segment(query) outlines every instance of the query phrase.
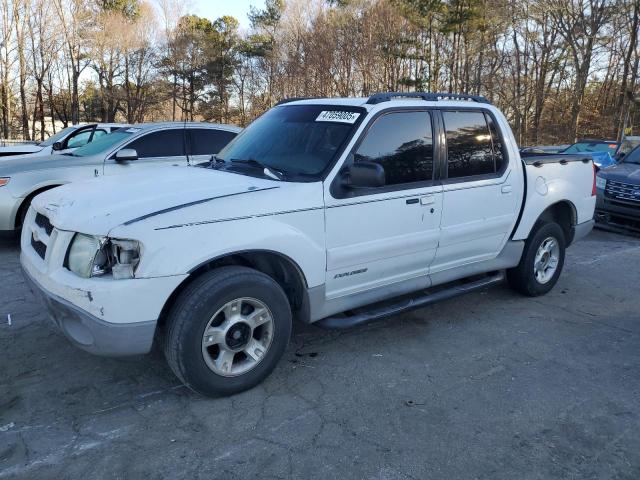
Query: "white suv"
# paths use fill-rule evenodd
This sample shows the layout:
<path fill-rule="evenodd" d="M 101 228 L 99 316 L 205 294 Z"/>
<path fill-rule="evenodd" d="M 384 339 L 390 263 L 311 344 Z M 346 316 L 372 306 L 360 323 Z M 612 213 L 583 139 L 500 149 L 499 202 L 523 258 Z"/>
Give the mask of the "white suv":
<path fill-rule="evenodd" d="M 147 353 L 156 335 L 163 343 L 169 366 L 186 385 L 204 394 L 231 394 L 254 386 L 270 373 L 286 349 L 294 319 L 330 328 L 347 328 L 501 281 L 505 269 L 511 286 L 528 295 L 539 295 L 551 290 L 562 270 L 565 247 L 591 231 L 595 202 L 594 169 L 590 157 L 550 155 L 521 159 L 513 135 L 503 115 L 481 97 L 426 93 L 375 95 L 367 99 L 318 99 L 294 101 L 276 106 L 250 125 L 214 158 L 198 167 L 169 167 L 64 186 L 35 197 L 22 233 L 22 263 L 27 279 L 46 302 L 57 325 L 77 346 L 97 354 L 114 355 Z"/>

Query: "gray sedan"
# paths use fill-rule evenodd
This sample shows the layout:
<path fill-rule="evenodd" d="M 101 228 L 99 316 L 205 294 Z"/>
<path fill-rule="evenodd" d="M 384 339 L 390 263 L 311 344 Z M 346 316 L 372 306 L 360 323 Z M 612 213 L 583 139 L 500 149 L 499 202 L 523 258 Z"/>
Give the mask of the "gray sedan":
<path fill-rule="evenodd" d="M 241 129 L 236 126 L 201 123 L 168 122 L 143 124 L 119 129 L 69 153 L 40 157 L 23 157 L 19 159 L 0 159 L 0 231 L 14 231 L 20 227 L 32 198 L 45 190 L 70 182 L 105 175 L 126 173 L 161 165 L 185 165 L 209 160 L 212 155 L 218 153 Z"/>

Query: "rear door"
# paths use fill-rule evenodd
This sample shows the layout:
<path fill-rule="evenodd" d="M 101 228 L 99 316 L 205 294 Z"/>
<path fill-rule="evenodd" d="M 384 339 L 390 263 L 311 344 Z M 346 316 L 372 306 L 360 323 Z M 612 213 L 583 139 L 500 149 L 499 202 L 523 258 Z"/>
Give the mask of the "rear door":
<path fill-rule="evenodd" d="M 105 174 L 120 174 L 146 168 L 151 168 L 165 165 L 187 165 L 187 159 L 185 146 L 186 142 L 186 132 L 184 128 L 168 128 L 145 133 L 122 146 L 117 150 L 126 149 L 135 149 L 139 159 L 126 162 L 117 162 L 114 155 L 118 152 L 113 152 L 105 162 Z"/>
<path fill-rule="evenodd" d="M 348 161 L 365 161 L 379 163 L 385 170 L 386 183 L 384 187 L 348 190 L 340 187 L 341 175 L 332 182 L 331 191 L 325 192 L 326 212 L 326 245 L 327 251 L 326 300 L 334 300 L 387 285 L 414 282 L 428 286 L 428 268 L 434 257 L 438 243 L 442 196 L 440 183 L 434 181 L 434 146 L 432 116 L 427 110 L 404 110 L 386 111 L 371 121 L 356 144 Z"/>
<path fill-rule="evenodd" d="M 443 175 L 443 207 L 440 243 L 430 273 L 437 272 L 496 257 L 503 247 L 515 222 L 522 191 L 515 174 L 512 182 L 505 141 L 498 128 L 496 120 L 491 112 L 479 109 L 447 110 L 442 109 L 439 117 L 444 133 L 446 156 Z"/>

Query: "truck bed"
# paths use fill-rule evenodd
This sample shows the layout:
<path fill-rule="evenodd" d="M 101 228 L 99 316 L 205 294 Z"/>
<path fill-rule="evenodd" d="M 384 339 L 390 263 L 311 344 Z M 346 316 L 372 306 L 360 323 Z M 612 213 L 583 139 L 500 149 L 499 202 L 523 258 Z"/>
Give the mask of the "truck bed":
<path fill-rule="evenodd" d="M 521 212 L 511 239 L 518 240 L 526 239 L 535 223 L 542 213 L 548 208 L 560 203 L 567 204 L 571 207 L 573 217 L 572 224 L 576 225 L 591 221 L 595 205 L 594 186 L 594 167 L 591 157 L 579 154 L 544 154 L 526 153 L 521 155 L 525 182 L 524 199 Z"/>

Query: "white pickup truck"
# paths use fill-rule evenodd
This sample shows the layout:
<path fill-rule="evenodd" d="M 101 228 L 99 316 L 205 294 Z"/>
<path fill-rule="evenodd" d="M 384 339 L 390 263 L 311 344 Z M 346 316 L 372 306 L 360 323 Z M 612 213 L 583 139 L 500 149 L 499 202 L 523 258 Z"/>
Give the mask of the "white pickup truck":
<path fill-rule="evenodd" d="M 73 343 L 90 352 L 109 356 L 148 353 L 155 337 L 162 344 L 171 370 L 189 387 L 206 395 L 232 394 L 252 387 L 268 376 L 286 349 L 294 319 L 328 328 L 347 328 L 502 281 L 505 272 L 510 285 L 526 295 L 543 295 L 554 286 L 562 270 L 566 247 L 592 230 L 595 201 L 595 175 L 591 158 L 562 155 L 535 156 L 522 160 L 504 115 L 482 97 L 431 93 L 384 93 L 361 99 L 311 99 L 283 102 L 259 118 L 207 163 L 189 167 L 165 167 L 126 176 L 105 177 L 55 188 L 36 197 L 27 215 L 21 237 L 21 260 L 26 278 L 48 307 L 55 322 Z"/>

